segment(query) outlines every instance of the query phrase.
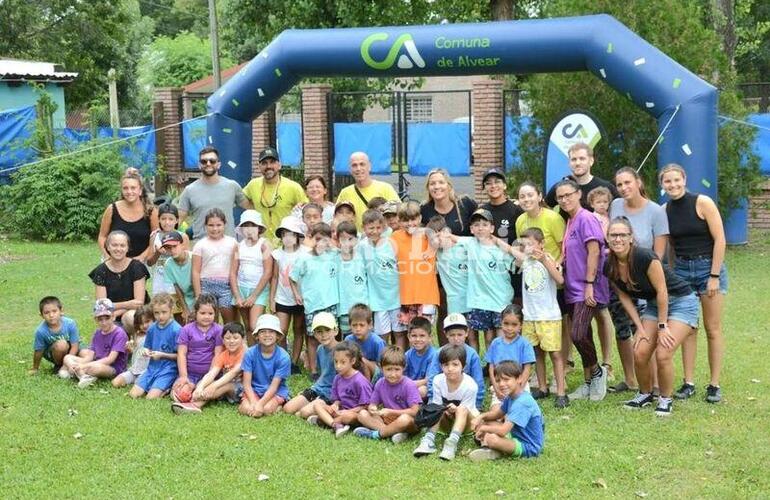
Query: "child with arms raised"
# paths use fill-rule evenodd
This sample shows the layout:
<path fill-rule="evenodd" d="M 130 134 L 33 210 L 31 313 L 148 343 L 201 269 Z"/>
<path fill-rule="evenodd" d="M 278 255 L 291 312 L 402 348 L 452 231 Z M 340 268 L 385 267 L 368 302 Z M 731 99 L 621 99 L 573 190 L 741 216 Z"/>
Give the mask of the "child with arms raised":
<path fill-rule="evenodd" d="M 462 434 L 465 430 L 470 430 L 471 419 L 476 417 L 479 413 L 476 406 L 478 386 L 474 380 L 463 371 L 466 359 L 466 351 L 462 346 L 447 344 L 440 350 L 438 358 L 442 372 L 433 379 L 433 393 L 431 399 L 432 403 L 447 406 L 439 421 L 428 430 L 413 453 L 417 457 L 422 457 L 436 452 L 435 435 L 438 430 L 451 430 L 449 437 L 445 440 L 444 445 L 439 457 L 444 460 L 453 460 L 456 454 L 457 445 Z"/>
<path fill-rule="evenodd" d="M 544 425 L 541 411 L 536 402 L 529 393 L 523 389 L 527 379 L 523 374 L 520 366 L 512 361 L 504 361 L 499 364 L 495 373 L 502 391 L 507 394 L 501 405 L 474 418 L 471 423 L 476 439 L 482 443 L 482 448 L 474 450 L 469 454 L 469 458 L 474 461 L 493 460 L 504 456 L 519 457 L 535 457 L 541 453 L 544 442 Z"/>
<path fill-rule="evenodd" d="M 289 398 L 289 392 L 286 382 L 290 374 L 291 366 L 291 361 L 288 353 L 278 345 L 278 340 L 283 334 L 280 329 L 280 321 L 276 316 L 269 314 L 264 314 L 257 320 L 256 333 L 258 344 L 249 348 L 242 361 L 241 366 L 243 374 L 243 381 L 244 395 L 238 410 L 241 414 L 256 418 L 274 414 Z"/>
<path fill-rule="evenodd" d="M 97 299 L 93 309 L 93 314 L 99 326 L 95 332 L 89 349 L 84 349 L 77 355 L 67 355 L 64 359 L 64 367 L 79 379 L 78 387 L 83 388 L 90 386 L 99 378 L 112 378 L 125 369 L 127 357 L 126 351 L 127 335 L 123 329 L 115 324 L 114 312 L 115 308 L 111 300 L 107 299 Z"/>
<path fill-rule="evenodd" d="M 66 355 L 76 355 L 79 351 L 80 338 L 76 323 L 70 318 L 63 315 L 63 309 L 61 301 L 55 296 L 47 296 L 39 301 L 40 316 L 44 319 L 35 330 L 33 362 L 28 374 L 33 375 L 38 373 L 41 360 L 45 359 L 52 363 L 55 371 L 61 378 L 68 378 L 72 375 L 63 365 L 63 360 Z"/>
<path fill-rule="evenodd" d="M 131 354 L 131 360 L 130 365 L 127 370 L 116 376 L 112 381 L 113 387 L 118 388 L 127 386 L 133 384 L 146 370 L 150 360 L 144 353 L 144 345 L 146 334 L 154 319 L 151 306 L 145 305 L 138 309 L 134 316 L 134 331 L 133 338 L 128 340 L 127 349 Z"/>
<path fill-rule="evenodd" d="M 233 296 L 233 304 L 239 311 L 243 322 L 249 331 L 253 330 L 259 316 L 263 314 L 269 299 L 269 284 L 272 276 L 273 268 L 272 248 L 267 239 L 263 236 L 266 229 L 259 211 L 248 209 L 241 214 L 240 222 L 236 230 L 243 238 L 233 251 L 230 274 L 230 283 Z"/>
<path fill-rule="evenodd" d="M 376 380 L 380 374 L 380 362 L 382 354 L 386 346 L 385 341 L 379 336 L 375 335 L 372 331 L 372 311 L 366 304 L 357 303 L 349 311 L 350 325 L 352 333 L 345 337 L 344 340 L 356 343 L 361 352 L 362 358 L 362 365 L 361 372 L 370 380 Z"/>
<path fill-rule="evenodd" d="M 190 401 L 186 403 L 176 402 L 172 404 L 172 411 L 177 414 L 188 413 L 200 413 L 203 406 L 209 402 L 224 398 L 229 402 L 234 404 L 240 402 L 243 392 L 243 388 L 241 380 L 241 362 L 246 349 L 244 327 L 239 323 L 233 323 L 224 324 L 222 336 L 224 348 L 214 359 L 208 372 L 196 385 Z"/>
<path fill-rule="evenodd" d="M 360 373 L 361 363 L 361 351 L 354 342 L 343 341 L 334 348 L 334 362 L 337 373 L 333 381 L 331 393 L 332 405 L 319 398 L 314 401 L 314 414 L 307 418 L 307 422 L 313 425 L 324 425 L 332 429 L 338 439 L 350 430 L 351 424 L 357 423 L 358 413 L 368 404 L 371 397 L 372 387 L 369 381 Z"/>
<path fill-rule="evenodd" d="M 415 417 L 422 399 L 414 382 L 409 378 L 404 376 L 406 361 L 403 351 L 397 346 L 388 346 L 382 354 L 382 366 L 383 376 L 375 385 L 368 407 L 360 411 L 357 418 L 360 425 L 354 432 L 357 436 L 378 440 L 382 438 L 390 438 L 395 443 L 400 443 L 419 430 L 415 424 Z"/>
<path fill-rule="evenodd" d="M 438 352 L 432 344 L 431 336 L 432 325 L 429 319 L 420 316 L 417 316 L 410 321 L 408 332 L 408 336 L 411 348 L 405 354 L 406 363 L 404 374 L 415 382 L 422 399 L 426 399 L 428 386 L 427 373 L 430 366 L 433 363 Z"/>

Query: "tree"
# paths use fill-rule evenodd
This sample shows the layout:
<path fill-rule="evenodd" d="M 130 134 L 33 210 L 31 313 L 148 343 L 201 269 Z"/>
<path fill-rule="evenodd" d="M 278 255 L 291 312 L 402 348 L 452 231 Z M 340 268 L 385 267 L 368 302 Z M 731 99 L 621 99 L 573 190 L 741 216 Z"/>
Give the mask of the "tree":
<path fill-rule="evenodd" d="M 159 36 L 175 37 L 183 32 L 190 32 L 202 37 L 207 37 L 209 32 L 208 4 L 207 0 L 153 0 L 152 2 L 140 1 L 140 10 L 142 15 L 155 20 L 153 34 Z"/>

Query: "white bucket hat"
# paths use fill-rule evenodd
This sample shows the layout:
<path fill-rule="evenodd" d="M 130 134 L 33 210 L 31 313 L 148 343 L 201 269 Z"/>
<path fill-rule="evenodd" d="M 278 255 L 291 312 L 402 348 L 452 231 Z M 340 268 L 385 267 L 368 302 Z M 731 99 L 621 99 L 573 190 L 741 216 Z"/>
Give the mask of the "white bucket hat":
<path fill-rule="evenodd" d="M 272 330 L 276 332 L 280 335 L 283 335 L 280 325 L 280 321 L 278 317 L 274 315 L 270 314 L 264 314 L 259 317 L 255 328 L 253 333 L 256 334 L 261 330 L 266 329 Z"/>
<path fill-rule="evenodd" d="M 261 214 L 253 209 L 247 209 L 241 214 L 240 221 L 237 227 L 241 227 L 244 223 L 250 222 L 266 230 L 267 226 L 263 223 Z"/>
<path fill-rule="evenodd" d="M 281 230 L 287 230 L 291 232 L 295 233 L 300 237 L 304 237 L 304 232 L 302 228 L 302 224 L 300 220 L 296 217 L 292 216 L 287 216 L 282 219 L 280 226 L 276 229 L 275 233 L 276 237 L 280 238 L 280 234 Z"/>

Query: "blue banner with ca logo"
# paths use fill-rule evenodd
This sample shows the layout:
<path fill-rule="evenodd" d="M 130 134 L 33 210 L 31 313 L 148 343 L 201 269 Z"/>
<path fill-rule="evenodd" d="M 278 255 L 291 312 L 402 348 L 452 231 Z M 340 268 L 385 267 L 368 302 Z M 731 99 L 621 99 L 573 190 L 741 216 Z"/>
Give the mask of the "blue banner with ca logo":
<path fill-rule="evenodd" d="M 548 135 L 548 142 L 546 147 L 545 164 L 545 189 L 547 190 L 566 176 L 570 175 L 568 150 L 574 143 L 586 143 L 594 149 L 603 136 L 603 128 L 597 119 L 586 111 L 578 110 L 570 110 L 558 119 Z"/>

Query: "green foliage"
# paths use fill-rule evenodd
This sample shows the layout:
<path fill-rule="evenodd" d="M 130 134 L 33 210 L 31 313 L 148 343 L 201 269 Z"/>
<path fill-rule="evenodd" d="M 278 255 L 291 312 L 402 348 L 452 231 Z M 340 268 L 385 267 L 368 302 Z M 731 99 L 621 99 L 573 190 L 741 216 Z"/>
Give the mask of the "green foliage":
<path fill-rule="evenodd" d="M 207 37 L 209 32 L 208 0 L 153 0 L 139 2 L 141 14 L 154 20 L 154 35 L 161 36 L 173 37 L 185 31 L 193 33 L 201 37 Z"/>
<path fill-rule="evenodd" d="M 45 157 L 52 156 L 54 148 L 53 115 L 58 108 L 58 104 L 54 100 L 50 93 L 46 92 L 44 84 L 30 82 L 30 86 L 32 86 L 39 97 L 36 103 L 36 115 L 35 126 L 32 138 L 33 146 L 40 156 Z"/>
<path fill-rule="evenodd" d="M 4 230 L 27 238 L 50 241 L 59 240 L 71 241 L 91 239 L 97 234 L 103 209 L 118 197 L 119 191 L 119 179 L 126 166 L 118 149 L 110 145 L 79 154 L 61 158 L 53 158 L 42 163 L 25 166 L 12 175 L 12 184 L 0 188 L 0 218 Z"/>
<path fill-rule="evenodd" d="M 736 0 L 735 6 L 736 32 L 738 39 L 736 50 L 736 67 L 739 77 L 742 82 L 770 81 L 770 3 L 762 0 Z"/>

